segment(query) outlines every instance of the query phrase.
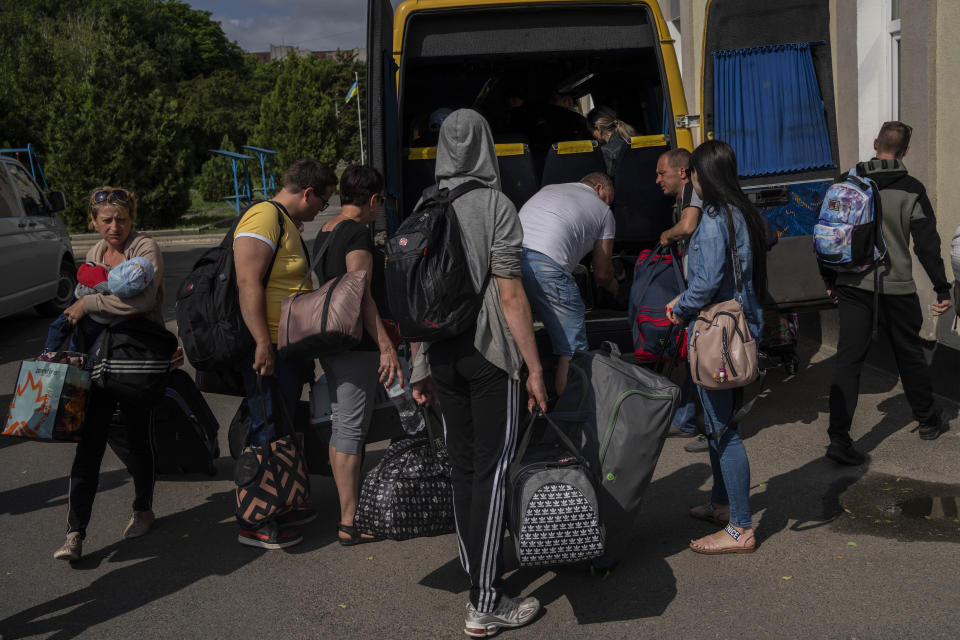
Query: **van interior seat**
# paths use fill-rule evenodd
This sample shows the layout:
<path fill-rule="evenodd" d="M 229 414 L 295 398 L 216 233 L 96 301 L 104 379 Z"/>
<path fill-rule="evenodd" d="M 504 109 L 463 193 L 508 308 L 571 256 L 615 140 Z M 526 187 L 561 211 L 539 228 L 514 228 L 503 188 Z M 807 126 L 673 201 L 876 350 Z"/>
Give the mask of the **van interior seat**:
<path fill-rule="evenodd" d="M 534 162 L 529 145 L 521 142 L 515 143 L 499 143 L 495 145 L 496 153 L 500 172 L 502 191 L 513 203 L 518 211 L 528 199 L 539 190 L 539 182 L 534 166 Z"/>
<path fill-rule="evenodd" d="M 415 147 L 409 148 L 403 161 L 403 198 L 401 218 L 405 218 L 411 213 L 419 200 L 423 190 L 435 182 L 436 154 L 438 149 L 434 147 Z"/>
<path fill-rule="evenodd" d="M 616 240 L 652 245 L 658 242 L 660 234 L 672 225 L 673 199 L 663 194 L 662 190 L 656 183 L 656 167 L 659 156 L 670 149 L 667 139 L 664 135 L 634 136 L 630 141 L 630 146 L 620 158 L 615 179 L 615 198 L 613 209 L 616 222 Z"/>
<path fill-rule="evenodd" d="M 593 172 L 605 172 L 605 167 L 598 143 L 594 140 L 579 140 L 554 143 L 547 151 L 543 173 L 542 185 L 578 182 L 586 175 Z"/>
<path fill-rule="evenodd" d="M 529 145 L 522 143 L 497 143 L 495 147 L 501 178 L 502 192 L 509 197 L 518 210 L 534 194 L 540 189 Z M 404 218 L 412 212 L 424 189 L 435 183 L 436 156 L 437 147 L 414 147 L 408 149 L 403 164 L 403 202 Z"/>

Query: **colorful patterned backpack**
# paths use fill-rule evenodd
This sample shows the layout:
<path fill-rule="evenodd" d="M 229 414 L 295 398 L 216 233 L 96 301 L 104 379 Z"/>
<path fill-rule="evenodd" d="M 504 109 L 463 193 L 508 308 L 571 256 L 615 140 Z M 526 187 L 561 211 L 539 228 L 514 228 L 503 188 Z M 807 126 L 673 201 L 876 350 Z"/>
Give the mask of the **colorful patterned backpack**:
<path fill-rule="evenodd" d="M 875 181 L 860 174 L 864 173 L 862 164 L 858 164 L 845 177 L 829 187 L 825 195 L 814 231 L 814 248 L 819 262 L 823 267 L 844 272 L 862 272 L 874 267 L 887 257 L 887 248 L 883 238 L 879 191 Z"/>

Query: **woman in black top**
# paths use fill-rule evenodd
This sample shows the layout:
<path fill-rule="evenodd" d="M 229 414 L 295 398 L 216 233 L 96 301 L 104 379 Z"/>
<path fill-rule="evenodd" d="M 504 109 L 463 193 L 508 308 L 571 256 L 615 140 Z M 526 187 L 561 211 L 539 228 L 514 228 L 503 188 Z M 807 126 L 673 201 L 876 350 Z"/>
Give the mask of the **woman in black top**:
<path fill-rule="evenodd" d="M 380 384 L 390 386 L 396 378 L 403 379 L 396 351 L 381 319 L 371 291 L 371 282 L 375 280 L 374 259 L 376 255 L 368 226 L 375 218 L 382 204 L 383 178 L 373 167 L 353 165 L 344 170 L 340 183 L 341 213 L 323 226 L 316 239 L 314 255 L 323 244 L 329 243 L 323 263 L 313 266 L 324 282 L 350 271 L 365 270 L 370 274 L 363 304 L 364 335 L 359 345 L 349 351 L 320 359 L 327 381 L 332 410 L 331 436 L 329 448 L 330 461 L 340 500 L 340 517 L 338 528 L 340 543 L 346 546 L 374 540 L 371 536 L 358 534 L 353 525 L 359 495 L 361 456 Z"/>
<path fill-rule="evenodd" d="M 599 142 L 605 165 L 606 172 L 615 182 L 619 160 L 629 145 L 630 138 L 637 134 L 632 126 L 619 120 L 615 111 L 609 107 L 599 106 L 590 111 L 587 116 L 587 126 L 593 137 Z"/>

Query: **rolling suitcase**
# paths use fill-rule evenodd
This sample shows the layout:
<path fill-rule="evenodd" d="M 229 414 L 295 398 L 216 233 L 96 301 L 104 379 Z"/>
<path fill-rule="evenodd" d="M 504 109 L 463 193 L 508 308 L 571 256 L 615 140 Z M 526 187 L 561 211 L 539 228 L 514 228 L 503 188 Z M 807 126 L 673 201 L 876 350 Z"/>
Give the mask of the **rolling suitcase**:
<path fill-rule="evenodd" d="M 217 474 L 214 462 L 220 455 L 218 440 L 219 423 L 189 374 L 179 368 L 169 373 L 163 398 L 151 412 L 150 433 L 158 474 L 191 473 L 201 472 L 212 476 Z"/>
<path fill-rule="evenodd" d="M 551 416 L 559 422 L 574 421 L 579 425 L 575 432 L 568 431 L 584 457 L 599 476 L 598 494 L 600 510 L 606 533 L 604 554 L 592 562 L 598 568 L 612 568 L 629 549 L 632 531 L 640 510 L 643 494 L 651 479 L 680 397 L 680 388 L 663 376 L 622 359 L 619 348 L 607 341 L 598 351 L 578 351 L 571 361 L 567 387 L 557 401 Z"/>

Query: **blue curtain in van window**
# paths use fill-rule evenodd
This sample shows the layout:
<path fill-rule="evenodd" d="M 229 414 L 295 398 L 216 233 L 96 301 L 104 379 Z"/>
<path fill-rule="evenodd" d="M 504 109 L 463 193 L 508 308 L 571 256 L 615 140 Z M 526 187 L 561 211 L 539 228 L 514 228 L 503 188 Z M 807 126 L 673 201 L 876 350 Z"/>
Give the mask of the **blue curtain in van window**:
<path fill-rule="evenodd" d="M 810 50 L 810 43 L 794 43 L 714 52 L 714 138 L 728 142 L 736 152 L 740 176 L 746 177 L 830 167 L 834 166 L 823 104 Z"/>

